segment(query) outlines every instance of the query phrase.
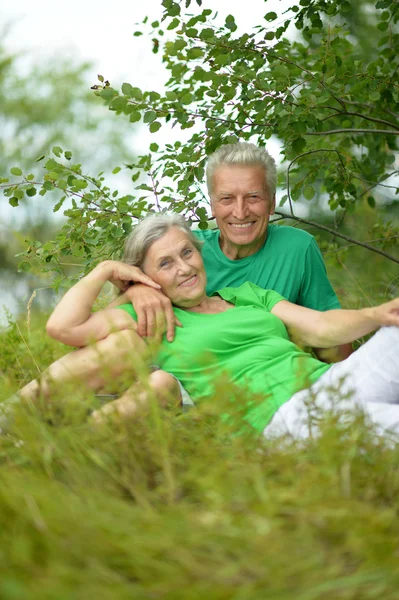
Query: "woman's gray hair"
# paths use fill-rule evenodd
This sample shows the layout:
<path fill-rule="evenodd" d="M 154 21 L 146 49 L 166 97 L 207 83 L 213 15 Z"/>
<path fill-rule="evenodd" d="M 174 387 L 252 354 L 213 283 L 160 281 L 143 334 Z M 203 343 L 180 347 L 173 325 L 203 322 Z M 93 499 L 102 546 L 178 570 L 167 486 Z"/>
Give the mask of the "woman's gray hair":
<path fill-rule="evenodd" d="M 123 261 L 133 266 L 137 266 L 141 268 L 147 253 L 151 245 L 156 241 L 165 235 L 170 228 L 175 227 L 181 230 L 186 234 L 196 249 L 201 250 L 202 243 L 192 232 L 189 224 L 180 214 L 174 213 L 153 213 L 148 215 L 135 227 L 126 240 L 124 251 Z"/>
<path fill-rule="evenodd" d="M 216 170 L 220 167 L 226 165 L 253 166 L 259 165 L 264 169 L 266 182 L 271 200 L 276 192 L 277 178 L 277 173 L 275 160 L 266 150 L 251 143 L 241 142 L 231 144 L 227 144 L 222 146 L 209 157 L 206 169 L 206 178 L 209 197 L 212 197 L 213 185 L 213 178 Z"/>

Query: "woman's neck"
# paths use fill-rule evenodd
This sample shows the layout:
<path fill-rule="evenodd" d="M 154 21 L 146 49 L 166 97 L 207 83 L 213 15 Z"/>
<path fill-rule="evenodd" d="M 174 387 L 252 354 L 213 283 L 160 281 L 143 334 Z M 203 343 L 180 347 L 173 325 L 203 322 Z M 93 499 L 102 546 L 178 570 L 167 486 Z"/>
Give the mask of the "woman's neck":
<path fill-rule="evenodd" d="M 218 295 L 211 297 L 205 296 L 203 300 L 195 306 L 184 309 L 190 312 L 195 312 L 207 314 L 216 314 L 220 312 L 233 308 L 234 305 L 225 301 Z"/>

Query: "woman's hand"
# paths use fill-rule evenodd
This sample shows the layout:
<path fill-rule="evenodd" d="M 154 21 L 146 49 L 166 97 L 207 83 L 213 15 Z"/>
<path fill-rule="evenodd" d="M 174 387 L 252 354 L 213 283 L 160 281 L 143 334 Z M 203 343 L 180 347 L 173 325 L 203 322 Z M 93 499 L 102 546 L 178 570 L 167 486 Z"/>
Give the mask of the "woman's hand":
<path fill-rule="evenodd" d="M 271 313 L 280 318 L 289 330 L 294 333 L 307 345 L 318 348 L 327 348 L 352 342 L 370 333 L 383 326 L 399 326 L 399 298 L 377 306 L 356 310 L 336 309 L 322 312 L 295 305 L 285 300 L 279 302 L 271 309 Z"/>
<path fill-rule="evenodd" d="M 159 290 L 161 286 L 153 281 L 151 278 L 144 274 L 142 270 L 139 267 L 130 265 L 119 261 L 108 260 L 101 263 L 96 267 L 99 271 L 103 271 L 107 280 L 123 292 L 127 290 L 131 285 L 133 283 L 141 283 L 152 288 Z"/>
<path fill-rule="evenodd" d="M 369 313 L 371 317 L 378 327 L 385 326 L 399 326 L 399 298 L 395 299 L 380 305 L 366 309 Z"/>

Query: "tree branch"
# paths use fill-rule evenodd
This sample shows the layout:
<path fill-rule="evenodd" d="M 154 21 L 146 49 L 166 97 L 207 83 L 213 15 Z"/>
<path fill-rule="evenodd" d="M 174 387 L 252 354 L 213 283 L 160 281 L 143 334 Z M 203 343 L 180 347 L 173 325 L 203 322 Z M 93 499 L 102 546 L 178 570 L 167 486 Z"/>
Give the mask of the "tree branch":
<path fill-rule="evenodd" d="M 310 135 L 319 136 L 335 134 L 342 133 L 350 133 L 359 134 L 363 133 L 392 135 L 399 136 L 399 131 L 386 130 L 382 129 L 357 129 L 350 128 L 346 129 L 338 129 L 319 132 L 306 132 L 302 135 Z"/>
<path fill-rule="evenodd" d="M 374 117 L 367 116 L 361 113 L 353 112 L 342 111 L 337 109 L 333 107 L 328 107 L 335 111 L 335 114 L 330 115 L 322 119 L 323 121 L 339 116 L 337 115 L 346 116 L 356 116 L 364 120 L 383 124 L 389 126 L 393 127 L 399 130 L 399 126 L 398 126 L 391 122 L 383 119 L 374 118 Z"/>
<path fill-rule="evenodd" d="M 329 233 L 337 237 L 344 239 L 352 244 L 357 245 L 379 254 L 392 261 L 399 264 L 399 260 L 393 256 L 367 243 L 358 241 L 335 230 L 328 227 L 306 219 L 303 219 L 294 215 L 290 215 L 283 213 L 279 211 L 275 211 L 275 215 L 276 214 L 283 217 L 283 218 L 292 219 L 298 222 L 320 229 Z"/>

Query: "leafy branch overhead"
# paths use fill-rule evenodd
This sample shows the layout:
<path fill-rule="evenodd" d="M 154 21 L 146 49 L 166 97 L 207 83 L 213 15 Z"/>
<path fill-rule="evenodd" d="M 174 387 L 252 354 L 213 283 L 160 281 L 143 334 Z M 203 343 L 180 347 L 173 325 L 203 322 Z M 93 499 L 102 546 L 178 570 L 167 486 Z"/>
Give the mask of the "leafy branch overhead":
<path fill-rule="evenodd" d="M 273 134 L 282 144 L 282 159 L 290 166 L 281 175 L 280 186 L 286 190 L 279 205 L 287 204 L 290 217 L 295 217 L 293 203 L 301 198 L 309 200 L 321 195 L 327 197 L 331 210 L 355 211 L 364 199 L 373 209 L 376 195 L 382 194 L 392 202 L 398 190 L 399 85 L 398 80 L 399 54 L 399 4 L 393 0 L 379 0 L 376 4 L 346 1 L 302 0 L 279 17 L 273 10 L 266 13 L 263 21 L 250 32 L 239 34 L 234 16 L 229 14 L 219 26 L 215 10 L 202 9 L 201 2 L 163 0 L 163 18 L 150 24 L 146 18 L 134 36 L 145 35 L 151 40 L 153 52 L 159 54 L 168 73 L 166 91 L 145 91 L 127 82 L 117 91 L 100 75 L 94 91 L 110 109 L 133 123 L 143 122 L 154 135 L 163 127 L 193 131 L 188 141 L 169 143 L 162 149 L 154 141 L 148 152 L 127 168 L 131 169 L 137 195 L 120 197 L 103 186 L 103 178 L 83 177 L 81 167 L 46 163 L 47 174 L 40 193 L 50 186 L 61 188 L 63 197 L 73 197 L 66 230 L 80 237 L 80 248 L 89 264 L 94 256 L 86 241 L 101 234 L 105 240 L 103 254 L 109 252 L 119 235 L 111 234 L 112 228 L 119 229 L 122 235 L 132 227 L 132 217 L 138 217 L 148 208 L 156 210 L 171 209 L 184 213 L 203 228 L 207 227 L 207 216 L 200 187 L 204 179 L 206 157 L 222 144 L 244 139 L 265 145 Z M 24 193 L 32 194 L 36 184 L 26 181 L 17 183 L 3 182 L 11 203 L 17 204 Z M 358 37 L 354 21 L 358 10 L 368 15 L 367 26 L 373 35 L 372 43 Z M 296 36 L 286 34 L 292 22 L 296 29 Z M 142 173 L 149 175 L 146 184 L 137 181 Z"/>

